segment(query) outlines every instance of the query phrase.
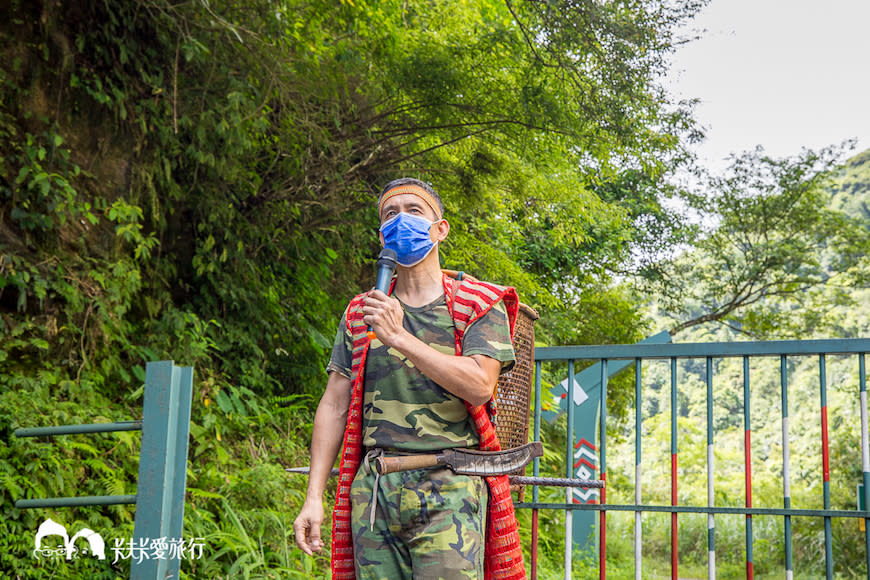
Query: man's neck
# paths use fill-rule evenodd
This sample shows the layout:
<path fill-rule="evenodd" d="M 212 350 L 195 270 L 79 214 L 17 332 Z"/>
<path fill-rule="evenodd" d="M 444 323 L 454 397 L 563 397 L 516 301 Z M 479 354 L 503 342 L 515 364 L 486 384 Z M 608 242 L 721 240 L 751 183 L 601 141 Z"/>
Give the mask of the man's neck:
<path fill-rule="evenodd" d="M 408 306 L 419 307 L 429 304 L 441 296 L 444 292 L 440 262 L 437 251 L 432 253 L 420 263 L 410 268 L 399 267 L 395 286 L 392 294 Z"/>

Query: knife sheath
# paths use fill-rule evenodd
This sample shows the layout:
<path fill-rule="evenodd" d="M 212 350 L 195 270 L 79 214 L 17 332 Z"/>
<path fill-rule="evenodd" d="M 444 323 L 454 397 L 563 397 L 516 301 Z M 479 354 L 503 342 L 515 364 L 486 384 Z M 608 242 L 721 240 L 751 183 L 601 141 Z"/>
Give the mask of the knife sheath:
<path fill-rule="evenodd" d="M 378 457 L 375 462 L 376 470 L 382 475 L 395 472 L 444 465 L 461 474 L 491 476 L 511 473 L 528 465 L 534 457 L 539 457 L 543 454 L 542 443 L 532 442 L 519 447 L 501 451 L 483 451 L 467 449 L 447 449 L 437 453 L 393 456 L 394 457 Z"/>

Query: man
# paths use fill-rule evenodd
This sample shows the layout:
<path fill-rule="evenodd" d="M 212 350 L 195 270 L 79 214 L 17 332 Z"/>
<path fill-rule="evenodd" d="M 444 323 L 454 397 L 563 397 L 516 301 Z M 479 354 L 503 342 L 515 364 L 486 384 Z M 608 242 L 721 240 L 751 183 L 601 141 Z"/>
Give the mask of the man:
<path fill-rule="evenodd" d="M 499 374 L 514 362 L 510 336 L 518 305 L 514 289 L 473 281 L 458 282 L 442 274 L 438 246 L 450 231 L 440 196 L 425 182 L 406 178 L 389 183 L 378 198 L 381 243 L 397 252 L 398 268 L 389 297 L 377 289 L 355 297 L 340 322 L 330 363 L 328 383 L 315 416 L 307 497 L 294 525 L 297 544 L 309 555 L 322 549 L 323 492 L 332 466 L 343 442 L 341 472 L 333 520 L 333 578 L 383 579 L 420 578 L 524 578 L 523 564 L 507 476 L 485 478 L 455 474 L 447 468 L 418 469 L 379 476 L 374 469 L 374 458 L 432 452 L 447 448 L 464 447 L 499 450 L 488 410 Z M 376 338 L 368 338 L 366 328 L 373 328 Z"/>

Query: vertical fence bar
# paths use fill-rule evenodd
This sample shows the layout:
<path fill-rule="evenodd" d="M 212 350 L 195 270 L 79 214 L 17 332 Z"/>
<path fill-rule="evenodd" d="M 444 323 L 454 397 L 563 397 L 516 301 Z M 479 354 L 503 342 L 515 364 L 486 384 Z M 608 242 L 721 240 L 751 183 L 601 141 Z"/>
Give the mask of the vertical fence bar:
<path fill-rule="evenodd" d="M 820 392 L 822 449 L 823 485 L 824 510 L 831 510 L 830 481 L 829 448 L 826 391 L 826 364 L 825 355 L 821 354 L 819 358 L 819 370 Z M 825 544 L 826 578 L 832 580 L 833 576 L 832 543 L 831 516 L 824 516 Z"/>
<path fill-rule="evenodd" d="M 605 580 L 606 576 L 606 512 L 605 508 L 606 502 L 606 448 L 607 390 L 607 382 L 608 378 L 607 367 L 607 359 L 601 359 L 601 375 L 600 426 L 599 447 L 600 457 L 599 461 L 601 481 L 605 484 L 601 489 L 600 498 L 601 509 L 599 513 L 599 535 L 600 539 L 599 550 L 599 576 L 600 580 Z"/>
<path fill-rule="evenodd" d="M 540 441 L 542 406 L 542 361 L 536 361 L 535 366 L 535 377 L 533 437 L 533 441 Z M 531 563 L 531 580 L 537 580 L 538 538 L 538 508 L 532 509 L 532 530 Z M 536 478 L 540 476 L 540 462 L 539 457 L 535 457 L 533 461 L 533 474 Z M 532 489 L 532 496 L 534 504 L 539 503 L 539 489 L 536 484 Z"/>
<path fill-rule="evenodd" d="M 861 416 L 862 472 L 864 508 L 865 510 L 870 509 L 870 442 L 868 440 L 868 407 L 866 385 L 866 376 L 865 357 L 864 353 L 859 353 L 859 377 Z M 868 577 L 870 577 L 870 518 L 865 518 L 865 557 L 867 570 L 866 571 Z"/>
<path fill-rule="evenodd" d="M 566 468 L 566 478 L 572 478 L 574 471 L 574 435 L 573 431 L 574 417 L 574 392 L 575 388 L 574 371 L 574 360 L 570 359 L 568 363 L 568 388 L 566 404 L 567 412 Z M 564 580 L 571 580 L 572 574 L 573 528 L 573 510 L 565 509 L 565 517 Z M 574 494 L 572 488 L 566 486 L 566 503 L 573 503 Z"/>
<path fill-rule="evenodd" d="M 174 411 L 176 424 L 175 448 L 174 457 L 175 464 L 174 471 L 174 480 L 172 484 L 169 529 L 177 531 L 180 537 L 183 530 L 183 523 L 184 505 L 186 490 L 187 463 L 189 448 L 190 422 L 193 384 L 193 367 L 180 367 L 178 377 L 178 405 Z M 178 575 L 178 566 L 174 565 L 181 562 L 177 561 L 170 563 L 169 572 Z"/>
<path fill-rule="evenodd" d="M 642 455 L 642 394 L 641 390 L 642 380 L 642 359 L 636 357 L 635 362 L 635 404 L 636 408 L 635 429 L 635 505 L 642 505 L 642 485 L 641 481 L 642 473 L 641 465 Z M 635 580 L 642 580 L 642 520 L 640 511 L 635 511 L 635 534 L 634 541 L 635 563 Z"/>
<path fill-rule="evenodd" d="M 134 531 L 136 545 L 143 546 L 153 539 L 182 539 L 183 527 L 184 488 L 186 479 L 186 463 L 192 391 L 192 369 L 177 367 L 171 360 L 146 363 L 145 392 L 143 407 L 143 422 Z M 142 559 L 131 564 L 131 580 L 151 580 L 157 578 L 178 578 L 179 559 Z M 180 493 L 180 500 L 172 496 Z M 185 457 L 176 457 L 183 452 Z"/>
<path fill-rule="evenodd" d="M 678 498 L 677 489 L 677 418 L 678 414 L 677 403 L 677 359 L 672 356 L 670 360 L 671 396 L 671 505 L 676 507 Z M 678 580 L 678 522 L 677 511 L 671 513 L 671 572 L 672 580 Z"/>
<path fill-rule="evenodd" d="M 751 451 L 751 428 L 750 405 L 750 387 L 749 356 L 743 356 L 744 416 L 744 425 L 745 481 L 745 508 L 752 509 L 752 474 Z M 753 545 L 753 528 L 752 515 L 747 512 L 746 519 L 746 576 L 748 580 L 752 580 L 754 576 Z"/>
<path fill-rule="evenodd" d="M 787 357 L 783 354 L 780 358 L 781 375 L 782 433 L 783 459 L 783 507 L 791 510 L 790 475 L 789 419 L 788 404 L 788 386 Z M 785 566 L 786 580 L 793 580 L 793 573 L 792 536 L 791 515 L 784 515 Z"/>
<path fill-rule="evenodd" d="M 707 356 L 706 361 L 706 385 L 707 391 L 706 395 L 707 411 L 707 483 L 708 507 L 714 507 L 715 499 L 715 486 L 714 481 L 715 467 L 713 421 L 713 392 L 712 369 L 712 357 Z M 713 513 L 709 513 L 707 517 L 707 524 L 708 536 L 707 540 L 708 548 L 708 580 L 715 580 L 716 576 L 715 531 L 715 521 Z"/>

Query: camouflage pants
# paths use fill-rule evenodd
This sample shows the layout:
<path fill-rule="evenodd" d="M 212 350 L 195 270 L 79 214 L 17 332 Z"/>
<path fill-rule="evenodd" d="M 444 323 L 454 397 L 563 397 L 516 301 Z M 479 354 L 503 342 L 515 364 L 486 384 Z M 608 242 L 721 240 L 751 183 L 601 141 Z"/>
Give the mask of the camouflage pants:
<path fill-rule="evenodd" d="M 375 475 L 362 464 L 352 484 L 351 491 L 352 514 L 351 527 L 353 533 L 356 574 L 358 580 L 392 580 L 483 579 L 484 536 L 488 489 L 482 477 L 458 475 L 447 468 L 420 469 L 382 475 L 379 479 L 373 530 L 370 521 L 370 511 Z"/>

